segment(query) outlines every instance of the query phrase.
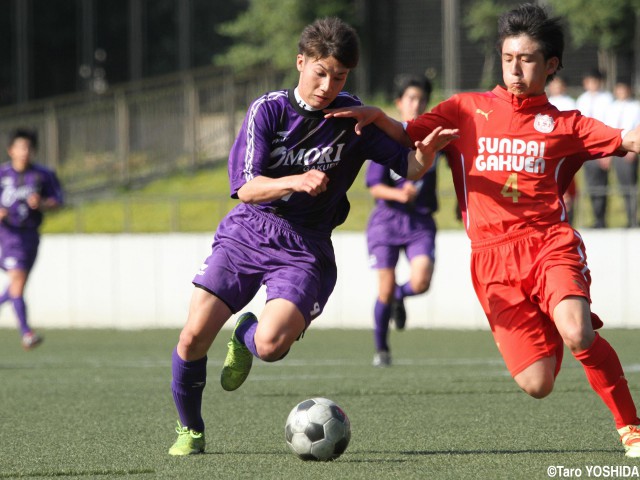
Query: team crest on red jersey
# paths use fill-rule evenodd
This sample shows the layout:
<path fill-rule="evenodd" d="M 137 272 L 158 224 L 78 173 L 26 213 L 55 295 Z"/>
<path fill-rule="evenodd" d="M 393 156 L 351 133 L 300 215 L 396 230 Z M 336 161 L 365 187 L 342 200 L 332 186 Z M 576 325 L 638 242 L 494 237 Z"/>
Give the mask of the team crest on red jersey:
<path fill-rule="evenodd" d="M 554 121 L 552 117 L 548 115 L 537 114 L 534 121 L 534 128 L 538 131 L 542 133 L 549 133 L 553 131 L 554 127 Z"/>

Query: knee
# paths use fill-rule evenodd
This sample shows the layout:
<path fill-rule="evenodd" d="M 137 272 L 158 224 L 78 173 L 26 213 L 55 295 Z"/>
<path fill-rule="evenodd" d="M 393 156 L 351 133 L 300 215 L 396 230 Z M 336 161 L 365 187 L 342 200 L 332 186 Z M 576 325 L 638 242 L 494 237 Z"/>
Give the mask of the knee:
<path fill-rule="evenodd" d="M 385 304 L 389 304 L 393 301 L 394 297 L 395 289 L 395 284 L 385 285 L 381 284 L 379 288 L 378 296 L 378 300 Z"/>
<path fill-rule="evenodd" d="M 24 293 L 24 284 L 19 284 L 21 285 L 10 285 L 8 289 L 9 295 L 12 298 L 18 298 L 23 297 Z"/>
<path fill-rule="evenodd" d="M 430 279 L 421 279 L 413 285 L 412 286 L 413 291 L 417 294 L 422 294 L 428 291 L 430 287 Z"/>
<path fill-rule="evenodd" d="M 178 351 L 186 353 L 190 357 L 193 353 L 199 352 L 201 343 L 200 338 L 198 334 L 190 330 L 185 328 L 181 332 L 179 336 L 178 347 Z"/>
<path fill-rule="evenodd" d="M 573 353 L 585 350 L 592 344 L 595 339 L 595 332 L 591 329 L 582 328 L 582 326 L 576 325 L 575 327 L 565 328 L 562 334 L 563 341 L 570 350 Z"/>
<path fill-rule="evenodd" d="M 545 376 L 540 378 L 531 378 L 518 382 L 521 389 L 530 396 L 537 399 L 541 399 L 547 397 L 552 392 L 554 385 L 554 378 Z"/>
<path fill-rule="evenodd" d="M 286 335 L 281 335 L 268 332 L 264 332 L 257 331 L 254 337 L 255 345 L 258 356 L 262 361 L 269 362 L 275 362 L 283 358 L 288 351 L 291 345 L 288 341 Z"/>
<path fill-rule="evenodd" d="M 266 341 L 259 342 L 256 338 L 256 349 L 260 359 L 266 362 L 275 362 L 281 359 L 285 356 L 289 349 L 289 347 L 278 343 L 273 341 Z"/>
<path fill-rule="evenodd" d="M 555 379 L 555 369 L 556 359 L 553 357 L 546 357 L 536 362 L 514 377 L 514 379 L 523 391 L 533 398 L 540 399 L 549 395 L 553 390 Z"/>
<path fill-rule="evenodd" d="M 388 305 L 392 302 L 394 297 L 393 292 L 380 292 L 378 296 L 378 301 L 386 305 Z"/>

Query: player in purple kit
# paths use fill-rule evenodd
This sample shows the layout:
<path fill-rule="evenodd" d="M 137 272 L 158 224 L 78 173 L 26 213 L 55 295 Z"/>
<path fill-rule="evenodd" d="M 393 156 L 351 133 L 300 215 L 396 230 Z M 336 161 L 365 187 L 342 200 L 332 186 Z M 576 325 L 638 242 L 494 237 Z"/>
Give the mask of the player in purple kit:
<path fill-rule="evenodd" d="M 404 329 L 406 318 L 403 298 L 427 292 L 430 285 L 434 266 L 436 225 L 432 215 L 437 209 L 435 164 L 420 180 L 414 182 L 404 178 L 387 166 L 372 161 L 367 168 L 366 183 L 372 196 L 376 199 L 376 205 L 370 217 L 367 229 L 367 239 L 370 264 L 378 273 L 379 289 L 374 308 L 374 340 L 376 351 L 372 365 L 382 367 L 391 365 L 391 357 L 388 339 L 389 324 L 392 319 L 399 330 Z M 402 121 L 413 120 L 426 110 L 432 88 L 430 81 L 423 77 L 405 77 L 400 83 L 395 102 Z M 410 280 L 402 285 L 396 283 L 395 269 L 402 249 L 410 261 Z"/>
<path fill-rule="evenodd" d="M 346 194 L 366 159 L 386 164 L 405 177 L 419 179 L 432 164 L 435 153 L 456 136 L 457 131 L 437 129 L 411 151 L 390 140 L 376 127 L 368 129 L 360 137 L 354 133 L 354 120 L 339 121 L 324 119 L 323 108 L 362 104 L 357 98 L 342 91 L 349 72 L 358 63 L 359 43 L 355 30 L 337 18 L 325 18 L 305 27 L 301 35 L 296 63 L 300 78 L 295 89 L 269 92 L 255 100 L 250 106 L 229 158 L 231 196 L 242 201 L 218 224 L 211 253 L 193 279 L 195 286 L 187 320 L 172 358 L 172 391 L 179 417 L 178 438 L 168 453 L 172 455 L 188 455 L 205 451 L 204 422 L 201 416 L 202 393 L 206 382 L 207 352 L 225 322 L 247 304 L 264 284 L 267 291 L 267 301 L 258 321 L 252 313 L 241 314 L 232 333 L 221 376 L 223 390 L 236 390 L 249 375 L 254 355 L 267 363 L 282 359 L 309 325 L 322 311 L 335 285 L 337 273 L 330 232 L 348 216 L 349 206 Z"/>
<path fill-rule="evenodd" d="M 7 272 L 9 283 L 7 289 L 0 297 L 0 304 L 10 300 L 16 312 L 22 337 L 22 346 L 28 350 L 42 343 L 42 338 L 29 327 L 27 320 L 27 311 L 23 295 L 28 277 L 36 259 L 40 239 L 39 228 L 43 219 L 43 212 L 59 207 L 63 200 L 60 184 L 54 172 L 30 161 L 37 145 L 37 136 L 34 131 L 20 128 L 11 133 L 8 151 L 10 161 L 0 166 L 0 267 Z"/>

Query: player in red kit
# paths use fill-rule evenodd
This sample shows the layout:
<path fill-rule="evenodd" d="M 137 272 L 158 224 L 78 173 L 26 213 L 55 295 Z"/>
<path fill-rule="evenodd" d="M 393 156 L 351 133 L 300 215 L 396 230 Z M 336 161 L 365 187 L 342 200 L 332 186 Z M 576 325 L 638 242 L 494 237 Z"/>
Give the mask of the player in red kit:
<path fill-rule="evenodd" d="M 540 399 L 550 394 L 561 365 L 564 344 L 583 366 L 589 383 L 611 411 L 627 456 L 640 457 L 640 421 L 616 352 L 596 331 L 603 323 L 590 310 L 590 277 L 581 236 L 568 224 L 563 195 L 574 174 L 586 160 L 632 151 L 640 152 L 640 128 L 628 131 L 609 127 L 576 111 L 560 111 L 548 102 L 544 87 L 561 67 L 564 41 L 560 19 L 549 17 L 543 7 L 525 4 L 502 15 L 499 21 L 499 42 L 504 84 L 488 92 L 455 95 L 413 121 L 403 124 L 388 117 L 380 109 L 369 107 L 331 111 L 326 115 L 356 117 L 356 132 L 372 121 L 394 138 L 409 145 L 436 127 L 459 128 L 460 138 L 445 148 L 464 222 L 472 246 L 471 271 L 474 288 L 488 319 L 497 345 L 514 380 L 529 395 Z"/>

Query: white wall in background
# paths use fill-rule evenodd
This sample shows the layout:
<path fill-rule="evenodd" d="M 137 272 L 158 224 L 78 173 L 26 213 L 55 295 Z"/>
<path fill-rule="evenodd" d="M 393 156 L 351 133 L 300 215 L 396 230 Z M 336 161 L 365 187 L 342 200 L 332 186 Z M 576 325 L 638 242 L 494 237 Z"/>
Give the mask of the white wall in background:
<path fill-rule="evenodd" d="M 191 279 L 210 250 L 212 234 L 126 234 L 122 235 L 43 235 L 38 259 L 27 288 L 27 302 L 31 324 L 36 328 L 73 327 L 119 328 L 128 329 L 142 328 L 181 327 L 185 321 L 192 288 Z M 592 275 L 593 308 L 609 327 L 640 327 L 640 230 L 585 230 L 583 234 Z M 431 289 L 427 294 L 407 299 L 408 328 L 487 328 L 487 324 L 471 286 L 469 270 L 469 241 L 462 231 L 440 231 L 437 237 L 437 262 Z M 336 233 L 333 238 L 338 265 L 338 283 L 323 315 L 314 321 L 314 327 L 370 328 L 377 283 L 376 273 L 368 268 L 365 233 Z M 6 303 L 0 312 L 0 327 L 13 327 L 16 321 L 11 307 Z M 265 297 L 262 291 L 247 308 L 259 314 Z M 403 259 L 398 270 L 399 280 L 407 281 L 408 264 Z"/>

